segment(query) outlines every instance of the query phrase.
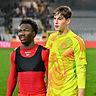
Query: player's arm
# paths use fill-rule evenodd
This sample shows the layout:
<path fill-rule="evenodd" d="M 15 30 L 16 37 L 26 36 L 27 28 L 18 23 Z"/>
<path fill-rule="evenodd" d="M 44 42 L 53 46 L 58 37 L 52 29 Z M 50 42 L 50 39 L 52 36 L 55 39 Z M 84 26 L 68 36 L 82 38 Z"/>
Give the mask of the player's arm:
<path fill-rule="evenodd" d="M 16 64 L 14 63 L 15 61 L 15 52 L 16 51 L 12 52 L 10 57 L 11 65 L 10 71 L 7 83 L 7 89 L 6 96 L 12 96 L 14 90 L 17 82 L 17 77 Z"/>
<path fill-rule="evenodd" d="M 45 67 L 46 71 L 45 77 L 46 87 L 48 84 L 48 66 L 49 54 L 49 50 L 47 49 L 45 50 L 43 50 L 42 53 L 42 59 L 44 62 Z"/>
<path fill-rule="evenodd" d="M 46 71 L 46 75 L 48 76 L 48 66 L 49 54 L 49 50 L 47 49 L 43 50 L 42 51 L 42 59 L 44 62 L 45 67 Z"/>
<path fill-rule="evenodd" d="M 85 85 L 86 81 L 86 64 L 87 66 L 86 57 L 86 53 L 85 52 L 86 50 L 84 41 L 80 38 L 78 38 L 78 40 L 77 45 L 75 42 L 76 45 L 74 49 L 75 50 L 74 53 L 76 65 L 77 81 L 78 83 L 78 96 L 84 96 Z"/>

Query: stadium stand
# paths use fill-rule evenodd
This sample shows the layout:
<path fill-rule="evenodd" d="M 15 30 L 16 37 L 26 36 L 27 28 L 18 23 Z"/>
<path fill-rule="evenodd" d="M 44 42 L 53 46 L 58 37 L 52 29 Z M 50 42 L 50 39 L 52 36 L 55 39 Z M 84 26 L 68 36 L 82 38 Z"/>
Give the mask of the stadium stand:
<path fill-rule="evenodd" d="M 80 7 L 80 3 L 78 6 L 76 4 L 79 2 L 75 2 L 76 0 L 73 2 L 69 0 L 70 1 L 64 0 L 43 0 L 43 1 L 48 7 L 51 13 L 51 15 L 49 15 L 49 22 L 51 26 L 50 30 L 46 30 L 49 32 L 53 32 L 54 30 L 53 21 L 52 12 L 57 6 L 64 5 L 64 4 L 67 5 L 71 6 L 73 9 L 73 14 L 72 21 L 70 25 L 70 28 L 75 32 L 81 36 L 85 41 L 96 41 L 96 12 L 95 8 L 93 11 L 93 9 L 87 10 L 86 8 L 82 10 L 78 7 Z M 10 30 L 6 30 L 6 25 L 5 27 L 6 23 L 5 25 L 6 17 L 5 19 L 6 15 L 6 10 L 5 13 L 3 12 L 1 12 L 3 10 L 0 10 L 0 15 L 1 13 L 0 18 L 0 40 L 3 41 L 14 41 L 14 39 L 17 39 L 18 42 L 17 33 L 18 30 L 17 29 L 21 19 L 24 18 L 30 18 L 34 19 L 37 23 L 39 27 L 39 30 L 38 35 L 36 40 L 42 39 L 42 29 L 44 29 L 41 23 L 39 18 L 38 17 L 37 13 L 32 14 L 33 11 L 35 12 L 35 10 L 31 9 L 26 12 L 28 15 L 28 11 L 30 13 L 30 17 L 29 15 L 26 17 L 22 16 L 21 7 L 24 6 L 27 4 L 28 4 L 26 7 L 28 6 L 28 8 L 27 9 L 31 7 L 30 6 L 29 6 L 32 3 L 32 0 L 28 0 L 28 1 L 28 3 L 26 3 L 27 1 L 27 0 L 21 0 L 18 4 L 20 5 L 15 5 L 12 12 L 9 13 L 11 14 L 7 14 L 9 17 L 9 19 L 11 18 L 11 22 L 10 20 L 8 22 L 12 23 L 13 24 L 9 24 L 13 26 L 8 26 L 12 29 Z M 15 11 L 15 16 L 14 13 L 14 9 Z M 12 31 L 13 32 L 8 32 L 8 31 Z M 24 2 L 24 3 L 21 2 L 25 1 Z M 88 4 L 87 8 L 89 6 Z M 31 5 L 32 9 L 33 7 Z M 25 4 L 25 5 L 21 5 L 24 4 Z M 37 1 L 39 0 L 35 0 Z M 29 4 L 29 3 L 30 1 L 30 4 Z M 24 10 L 26 11 L 28 10 L 26 10 Z M 30 12 L 31 10 L 32 12 Z"/>

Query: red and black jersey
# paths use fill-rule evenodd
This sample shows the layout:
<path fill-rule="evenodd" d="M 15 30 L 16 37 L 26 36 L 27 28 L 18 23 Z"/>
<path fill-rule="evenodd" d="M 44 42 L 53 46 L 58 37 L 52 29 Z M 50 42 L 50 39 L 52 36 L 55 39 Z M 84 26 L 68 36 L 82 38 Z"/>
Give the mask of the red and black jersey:
<path fill-rule="evenodd" d="M 15 62 L 17 65 L 17 71 L 20 72 L 33 71 L 35 71 L 40 72 L 38 71 L 44 72 L 45 70 L 45 66 L 43 61 L 42 58 L 41 54 L 42 50 L 46 50 L 47 49 L 39 45 L 37 50 L 34 56 L 30 57 L 27 58 L 22 56 L 20 53 L 20 47 L 16 49 L 16 53 Z"/>
<path fill-rule="evenodd" d="M 16 81 L 18 76 L 18 82 L 19 92 L 26 94 L 32 94 L 33 96 L 35 95 L 44 94 L 42 93 L 46 94 L 46 88 L 45 84 L 46 86 L 44 79 L 45 73 L 45 71 L 48 76 L 48 59 L 49 53 L 48 49 L 44 48 L 44 47 L 39 45 L 35 45 L 33 48 L 25 49 L 21 47 L 19 47 L 14 51 L 12 52 L 11 57 L 11 61 L 12 67 L 11 65 L 10 73 L 8 81 L 7 95 L 8 93 L 9 95 L 6 96 L 11 96 L 10 94 L 12 94 L 15 87 Z"/>

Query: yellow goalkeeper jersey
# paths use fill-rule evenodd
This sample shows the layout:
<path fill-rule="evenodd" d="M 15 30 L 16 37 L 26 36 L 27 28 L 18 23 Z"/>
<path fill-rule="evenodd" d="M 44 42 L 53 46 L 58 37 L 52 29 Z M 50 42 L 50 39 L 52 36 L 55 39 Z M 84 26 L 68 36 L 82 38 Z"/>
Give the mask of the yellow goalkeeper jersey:
<path fill-rule="evenodd" d="M 71 30 L 66 34 L 59 35 L 59 32 L 54 32 L 50 35 L 46 44 L 46 46 L 49 50 L 50 49 L 49 61 L 48 70 L 48 85 L 47 96 L 77 96 L 78 87 L 79 88 L 85 88 L 86 76 L 86 66 L 87 62 L 86 61 L 85 44 L 82 38 L 81 38 L 73 32 Z"/>

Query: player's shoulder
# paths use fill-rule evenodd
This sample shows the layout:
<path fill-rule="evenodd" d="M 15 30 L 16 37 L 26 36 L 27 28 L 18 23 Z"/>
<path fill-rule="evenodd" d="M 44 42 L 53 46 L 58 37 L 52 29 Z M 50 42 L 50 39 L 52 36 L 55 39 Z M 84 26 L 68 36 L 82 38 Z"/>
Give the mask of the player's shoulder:
<path fill-rule="evenodd" d="M 39 45 L 40 48 L 41 46 L 41 52 L 44 54 L 42 55 L 49 54 L 49 49 L 44 46 Z"/>
<path fill-rule="evenodd" d="M 83 38 L 78 35 L 75 35 L 74 37 L 76 41 L 80 43 L 80 42 L 84 42 Z"/>
<path fill-rule="evenodd" d="M 58 32 L 55 31 L 51 33 L 48 37 L 48 41 L 51 41 L 49 40 L 54 41 L 56 39 Z"/>
<path fill-rule="evenodd" d="M 76 34 L 74 36 L 73 42 L 75 45 L 79 45 L 85 48 L 85 44 L 84 39 L 80 36 Z"/>
<path fill-rule="evenodd" d="M 17 49 L 21 47 L 17 47 L 13 49 L 13 52 L 16 52 Z"/>
<path fill-rule="evenodd" d="M 12 58 L 13 57 L 14 57 L 16 53 L 16 50 L 20 47 L 17 47 L 13 49 L 10 54 Z"/>
<path fill-rule="evenodd" d="M 50 33 L 49 37 L 53 37 L 56 36 L 58 32 L 56 31 L 54 31 Z"/>
<path fill-rule="evenodd" d="M 71 36 L 72 37 L 71 40 L 72 38 L 75 43 L 75 41 L 78 42 L 84 42 L 83 38 L 77 34 L 71 31 L 70 37 Z"/>
<path fill-rule="evenodd" d="M 40 45 L 37 45 L 43 50 L 50 50 L 44 46 Z"/>

